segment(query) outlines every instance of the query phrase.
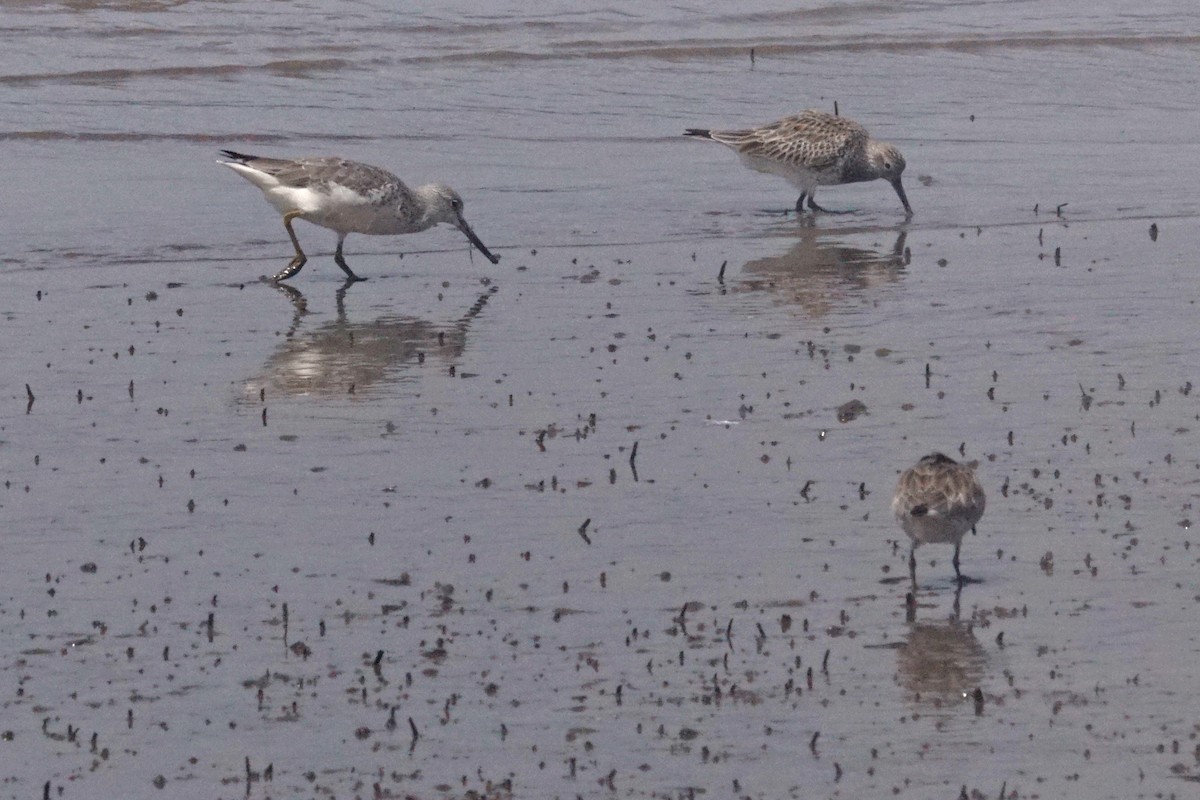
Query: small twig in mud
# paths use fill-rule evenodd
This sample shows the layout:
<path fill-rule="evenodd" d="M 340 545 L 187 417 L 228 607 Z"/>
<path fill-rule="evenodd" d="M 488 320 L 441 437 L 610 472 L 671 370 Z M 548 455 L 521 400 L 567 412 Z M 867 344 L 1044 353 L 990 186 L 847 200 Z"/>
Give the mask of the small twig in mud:
<path fill-rule="evenodd" d="M 717 282 L 720 284 L 724 284 L 724 276 L 726 267 L 728 263 L 726 259 L 722 264 L 719 270 L 717 278 Z"/>
<path fill-rule="evenodd" d="M 591 521 L 591 518 L 587 518 L 578 529 L 578 533 L 590 547 L 592 543 L 586 531 Z"/>

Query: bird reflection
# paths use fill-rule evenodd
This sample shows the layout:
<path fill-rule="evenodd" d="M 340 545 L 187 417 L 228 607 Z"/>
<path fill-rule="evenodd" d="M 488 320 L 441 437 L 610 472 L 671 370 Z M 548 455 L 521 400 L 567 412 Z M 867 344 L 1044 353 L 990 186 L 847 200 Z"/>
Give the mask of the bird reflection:
<path fill-rule="evenodd" d="M 782 302 L 797 305 L 809 317 L 823 317 L 841 306 L 851 304 L 877 286 L 899 282 L 911 258 L 905 249 L 906 231 L 900 231 L 891 249 L 887 252 L 846 245 L 821 232 L 818 227 L 802 227 L 799 240 L 784 255 L 748 261 L 743 268 L 743 277 L 735 291 L 769 290 L 779 295 Z"/>
<path fill-rule="evenodd" d="M 454 365 L 464 352 L 469 326 L 485 307 L 494 289 L 482 294 L 464 315 L 447 325 L 414 317 L 388 314 L 367 322 L 349 322 L 345 307 L 347 290 L 354 282 L 348 281 L 336 294 L 336 318 L 310 330 L 305 329 L 304 322 L 309 313 L 307 300 L 302 292 L 290 286 L 278 284 L 273 287 L 289 298 L 295 310 L 284 343 L 268 358 L 261 376 L 246 382 L 245 397 L 257 399 L 262 392 L 275 395 L 364 395 L 386 384 L 404 380 L 404 366 L 431 358 Z"/>
<path fill-rule="evenodd" d="M 954 615 L 946 619 L 915 621 L 915 605 L 909 605 L 908 629 L 904 636 L 903 646 L 897 650 L 897 667 L 900 683 L 910 693 L 912 701 L 941 708 L 957 706 L 964 703 L 976 702 L 972 696 L 984 676 L 987 657 L 984 650 L 975 637 L 972 627 L 958 619 L 956 598 Z"/>

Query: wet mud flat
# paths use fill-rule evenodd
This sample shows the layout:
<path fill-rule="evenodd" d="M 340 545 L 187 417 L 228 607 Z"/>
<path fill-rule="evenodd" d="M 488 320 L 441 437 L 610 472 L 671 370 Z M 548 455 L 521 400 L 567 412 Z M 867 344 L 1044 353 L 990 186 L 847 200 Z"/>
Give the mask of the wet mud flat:
<path fill-rule="evenodd" d="M 1195 158 L 1195 8 L 1168 0 L 1133 16 L 1069 0 L 1048 4 L 744 4 L 720 16 L 689 7 L 444 8 L 434 16 L 314 2 L 293 15 L 255 4 L 8 4 L 0 33 L 10 57 L 0 72 L 0 141 L 5 149 L 4 249 L 0 264 L 0 797 L 242 798 L 705 797 L 1192 798 L 1200 772 L 1196 678 L 1197 320 Z M 292 255 L 285 231 L 258 193 L 212 162 L 222 147 L 269 156 L 340 155 L 456 187 L 499 266 L 469 255 L 457 232 L 347 240 L 346 258 L 369 282 L 343 288 L 327 230 L 296 226 L 311 261 L 289 290 L 258 283 Z M 795 218 L 793 190 L 682 134 L 687 127 L 741 127 L 833 104 L 906 155 L 910 223 L 885 183 L 822 189 L 822 204 L 852 214 Z M 910 602 L 905 538 L 888 511 L 898 471 L 933 449 L 978 465 L 988 510 L 961 552 L 968 583 L 956 592 L 949 547 L 922 546 Z"/>
<path fill-rule="evenodd" d="M 1196 556 L 1190 539 L 1198 475 L 1190 232 L 1185 224 L 1078 219 L 1031 209 L 1028 222 L 985 229 L 854 225 L 819 230 L 790 218 L 764 222 L 763 236 L 509 252 L 498 269 L 463 263 L 461 252 L 359 257 L 370 282 L 341 288 L 326 257 L 288 291 L 244 279 L 245 264 L 199 260 L 185 269 L 121 265 L 13 273 L 2 319 L 9 354 L 1 437 L 7 578 L 0 596 L 2 796 L 357 797 L 957 797 L 1186 797 L 1199 776 L 1193 681 Z M 967 584 L 956 592 L 948 547 L 918 549 L 918 591 L 907 605 L 907 544 L 887 509 L 898 470 L 932 448 L 979 463 L 989 510 L 962 548 Z M 1155 279 L 1130 279 L 1135 264 Z"/>

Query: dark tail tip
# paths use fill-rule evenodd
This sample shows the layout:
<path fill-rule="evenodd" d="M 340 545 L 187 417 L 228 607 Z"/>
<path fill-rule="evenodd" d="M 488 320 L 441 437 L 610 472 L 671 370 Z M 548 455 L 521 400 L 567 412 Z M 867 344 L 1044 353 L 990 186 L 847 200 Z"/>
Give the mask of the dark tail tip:
<path fill-rule="evenodd" d="M 910 514 L 914 517 L 922 517 L 927 515 L 929 510 L 927 506 L 923 505 L 917 505 L 911 509 Z"/>
<path fill-rule="evenodd" d="M 248 155 L 229 150 L 219 150 L 220 154 L 224 157 L 238 162 L 245 163 L 256 159 L 256 156 Z"/>
<path fill-rule="evenodd" d="M 690 128 L 685 130 L 683 135 L 696 137 L 700 138 L 711 139 L 711 131 L 707 129 L 700 129 Z"/>

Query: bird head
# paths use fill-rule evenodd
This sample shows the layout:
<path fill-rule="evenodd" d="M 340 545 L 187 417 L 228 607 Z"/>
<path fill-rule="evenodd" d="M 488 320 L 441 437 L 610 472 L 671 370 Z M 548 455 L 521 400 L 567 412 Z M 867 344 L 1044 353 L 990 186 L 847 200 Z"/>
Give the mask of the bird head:
<path fill-rule="evenodd" d="M 880 177 L 891 183 L 898 195 L 908 215 L 913 215 L 902 184 L 901 177 L 906 165 L 905 159 L 897 148 L 890 144 L 879 142 L 872 142 L 869 154 L 869 158 L 873 171 Z"/>
<path fill-rule="evenodd" d="M 906 166 L 905 159 L 897 148 L 890 144 L 873 142 L 870 155 L 872 165 L 880 177 L 890 182 L 900 178 Z"/>
<path fill-rule="evenodd" d="M 464 203 L 459 194 L 449 187 L 441 184 L 431 184 L 420 189 L 426 200 L 426 220 L 429 225 L 444 223 L 452 225 L 460 230 L 480 252 L 494 264 L 499 262 L 499 257 L 492 254 L 476 235 L 466 221 L 463 213 Z"/>

